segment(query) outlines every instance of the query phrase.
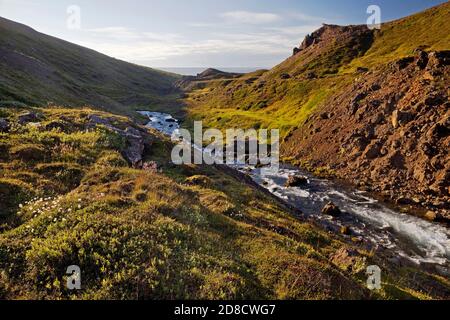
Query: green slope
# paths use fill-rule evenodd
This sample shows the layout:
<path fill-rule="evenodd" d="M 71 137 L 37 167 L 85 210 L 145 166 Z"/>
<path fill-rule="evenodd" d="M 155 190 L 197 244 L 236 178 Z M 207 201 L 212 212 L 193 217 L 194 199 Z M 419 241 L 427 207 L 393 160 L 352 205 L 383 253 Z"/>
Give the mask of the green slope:
<path fill-rule="evenodd" d="M 399 58 L 412 55 L 413 51 L 419 47 L 427 51 L 449 50 L 450 46 L 450 30 L 449 26 L 450 16 L 450 3 L 448 2 L 411 16 L 398 20 L 383 24 L 381 30 L 375 32 L 374 42 L 365 55 L 353 61 L 348 67 L 360 66 L 365 67 L 373 67 L 383 63 L 387 63 Z"/>
<path fill-rule="evenodd" d="M 114 59 L 89 49 L 52 37 L 39 33 L 28 27 L 0 17 L 0 103 L 7 105 L 12 101 L 35 105 L 44 105 L 51 103 L 75 106 L 89 105 L 115 112 L 128 113 L 130 106 L 158 105 L 172 103 L 178 92 L 171 86 L 178 76 Z"/>
<path fill-rule="evenodd" d="M 381 30 L 373 32 L 368 30 L 365 26 L 334 26 L 326 25 L 316 32 L 320 37 L 318 43 L 310 46 L 266 72 L 255 75 L 245 75 L 238 79 L 226 81 L 214 81 L 208 85 L 202 84 L 202 89 L 190 92 L 187 102 L 190 106 L 190 115 L 192 119 L 203 119 L 207 125 L 217 127 L 234 126 L 246 128 L 255 127 L 281 128 L 284 137 L 303 124 L 309 115 L 331 101 L 326 101 L 361 75 L 357 71 L 358 67 L 373 69 L 379 68 L 396 59 L 412 55 L 415 48 L 423 48 L 427 50 L 450 50 L 450 31 L 448 25 L 450 18 L 450 3 L 446 3 L 420 13 L 382 25 Z"/>

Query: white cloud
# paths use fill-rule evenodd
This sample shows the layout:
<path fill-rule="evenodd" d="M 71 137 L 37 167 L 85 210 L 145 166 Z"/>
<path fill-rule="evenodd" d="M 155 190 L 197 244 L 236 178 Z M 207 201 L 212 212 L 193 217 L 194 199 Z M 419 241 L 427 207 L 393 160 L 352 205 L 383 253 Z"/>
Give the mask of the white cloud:
<path fill-rule="evenodd" d="M 113 40 L 125 42 L 128 41 L 145 41 L 149 40 L 168 41 L 175 40 L 181 37 L 181 35 L 174 33 L 166 33 L 144 32 L 137 31 L 129 28 L 120 26 L 114 27 L 109 27 L 89 29 L 82 29 L 81 31 L 85 32 L 89 36 L 94 37 L 103 41 L 106 40 Z"/>
<path fill-rule="evenodd" d="M 327 19 L 322 17 L 314 16 L 302 13 L 296 12 L 294 12 L 289 14 L 290 17 L 296 20 L 298 20 L 306 22 L 315 22 L 322 23 L 330 19 Z"/>
<path fill-rule="evenodd" d="M 318 28 L 314 25 L 306 25 L 304 26 L 270 27 L 260 28 L 256 31 L 250 32 L 218 32 L 208 33 L 204 39 L 193 39 L 188 35 L 166 33 L 138 32 L 122 27 L 112 27 L 90 30 L 91 37 L 83 39 L 79 44 L 117 58 L 137 63 L 162 65 L 166 61 L 177 61 L 185 56 L 207 57 L 212 55 L 226 57 L 233 55 L 248 56 L 250 60 L 259 55 L 270 55 L 281 59 L 288 56 L 294 46 L 301 42 L 305 35 Z M 123 41 L 118 41 L 115 37 L 119 38 Z"/>
<path fill-rule="evenodd" d="M 287 35 L 291 35 L 293 36 L 300 37 L 305 35 L 311 33 L 319 28 L 320 28 L 320 24 L 315 24 L 317 25 L 310 24 L 312 25 L 289 26 L 283 27 L 268 27 L 264 29 L 266 30 L 276 32 Z"/>
<path fill-rule="evenodd" d="M 236 23 L 253 24 L 262 24 L 269 23 L 281 20 L 281 18 L 279 15 L 271 13 L 264 13 L 244 11 L 231 11 L 220 14 L 222 15 L 220 16 L 230 22 Z"/>
<path fill-rule="evenodd" d="M 131 29 L 124 27 L 116 26 L 118 27 L 109 27 L 89 29 L 83 29 L 83 31 L 91 33 L 94 36 L 99 37 L 103 37 L 112 39 L 123 40 L 135 40 L 140 38 L 140 34 Z"/>
<path fill-rule="evenodd" d="M 252 57 L 265 56 L 273 56 L 275 62 L 289 55 L 293 47 L 302 41 L 304 36 L 320 27 L 320 23 L 313 21 L 304 25 L 293 25 L 259 26 L 255 29 L 251 27 L 237 30 L 233 27 L 233 22 L 252 24 L 262 24 L 280 20 L 281 16 L 269 13 L 259 13 L 243 11 L 235 11 L 222 14 L 224 19 L 215 25 L 221 28 L 207 28 L 211 24 L 205 23 L 190 24 L 187 26 L 200 27 L 206 27 L 195 39 L 189 33 L 160 33 L 136 30 L 121 26 L 117 26 L 82 30 L 84 35 L 77 43 L 117 58 L 147 65 L 180 64 L 186 56 L 195 61 L 199 61 L 213 57 L 227 59 L 233 56 L 245 57 L 246 63 L 252 63 Z M 286 18 L 281 21 L 286 24 Z M 291 23 L 295 22 L 291 16 Z"/>

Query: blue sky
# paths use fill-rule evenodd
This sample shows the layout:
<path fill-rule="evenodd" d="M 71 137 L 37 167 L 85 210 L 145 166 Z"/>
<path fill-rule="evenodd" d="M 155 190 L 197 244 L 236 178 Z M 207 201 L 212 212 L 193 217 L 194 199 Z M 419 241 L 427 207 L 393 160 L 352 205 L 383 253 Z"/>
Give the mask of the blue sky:
<path fill-rule="evenodd" d="M 393 20 L 445 2 L 441 0 L 367 0 L 236 0 L 130 0 L 124 1 L 110 0 L 0 0 L 0 16 L 29 25 L 41 32 L 94 49 L 114 57 L 147 66 L 158 67 L 272 67 L 290 55 L 293 47 L 298 45 L 306 34 L 315 30 L 323 23 L 346 24 L 364 24 L 369 16 L 366 12 L 368 5 L 378 5 L 381 10 L 381 21 Z M 71 16 L 66 12 L 70 5 L 76 5 L 80 10 L 80 28 L 68 28 L 67 21 Z"/>

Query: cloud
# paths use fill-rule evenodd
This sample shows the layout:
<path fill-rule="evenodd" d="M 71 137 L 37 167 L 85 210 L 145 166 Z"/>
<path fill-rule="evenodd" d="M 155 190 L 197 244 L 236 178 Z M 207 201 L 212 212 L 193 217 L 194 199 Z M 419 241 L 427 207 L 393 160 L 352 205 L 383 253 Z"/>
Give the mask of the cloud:
<path fill-rule="evenodd" d="M 140 38 L 140 34 L 137 32 L 131 29 L 125 27 L 117 26 L 112 26 L 114 27 L 109 27 L 89 29 L 83 29 L 84 32 L 88 32 L 92 35 L 96 37 L 101 37 L 120 40 L 135 40 Z"/>
<path fill-rule="evenodd" d="M 89 29 L 82 29 L 81 31 L 87 33 L 92 37 L 104 40 L 133 41 L 140 41 L 153 40 L 166 41 L 175 40 L 181 37 L 181 35 L 174 33 L 166 33 L 144 32 L 137 31 L 126 27 L 118 26 L 113 27 L 109 27 Z"/>
<path fill-rule="evenodd" d="M 94 49 L 117 58 L 135 62 L 144 61 L 156 61 L 165 60 L 171 57 L 190 55 L 197 55 L 201 56 L 213 54 L 220 54 L 225 55 L 233 53 L 245 53 L 250 55 L 262 53 L 267 54 L 281 54 L 289 52 L 289 44 L 283 43 L 283 40 L 274 36 L 265 35 L 239 34 L 229 34 L 227 35 L 218 35 L 217 38 L 195 41 L 187 39 L 169 40 L 165 41 L 159 40 L 148 40 L 131 43 L 101 42 L 93 42 L 89 41 L 80 43 L 80 44 Z"/>
<path fill-rule="evenodd" d="M 302 13 L 297 12 L 293 12 L 293 13 L 288 14 L 291 18 L 297 20 L 307 22 L 316 22 L 321 23 L 330 20 L 322 17 L 314 16 Z"/>
<path fill-rule="evenodd" d="M 289 55 L 293 47 L 299 43 L 305 35 L 315 30 L 318 26 L 312 24 L 308 25 L 277 27 L 265 27 L 250 31 L 232 31 L 225 29 L 221 32 L 210 32 L 204 35 L 203 39 L 194 39 L 188 34 L 140 32 L 122 27 L 111 27 L 86 30 L 91 37 L 85 37 L 79 44 L 120 59 L 147 65 L 163 65 L 180 64 L 184 56 L 206 64 L 210 57 L 227 58 L 234 56 L 245 57 L 249 61 L 256 57 L 267 56 L 273 57 L 274 64 Z"/>
<path fill-rule="evenodd" d="M 320 27 L 320 23 L 313 21 L 303 24 L 298 22 L 288 14 L 281 16 L 270 13 L 259 13 L 244 11 L 235 11 L 222 14 L 223 19 L 214 24 L 217 28 L 210 28 L 210 23 L 197 22 L 186 26 L 206 28 L 194 37 L 188 32 L 174 33 L 159 33 L 133 29 L 122 26 L 115 26 L 82 30 L 84 36 L 77 43 L 117 58 L 146 65 L 180 65 L 185 58 L 195 64 L 207 64 L 210 60 L 221 61 L 225 59 L 233 61 L 231 57 L 239 57 L 237 61 L 247 61 L 247 63 L 255 63 L 262 60 L 253 60 L 264 56 L 267 61 L 273 61 L 273 64 L 290 55 L 292 48 L 303 40 L 304 36 Z M 235 28 L 236 23 L 250 25 Z M 251 26 L 258 24 L 257 29 Z M 280 20 L 282 23 L 272 23 Z"/>
<path fill-rule="evenodd" d="M 281 16 L 271 13 L 250 12 L 248 11 L 232 11 L 226 12 L 221 14 L 220 16 L 225 19 L 229 22 L 237 23 L 250 24 L 262 24 L 269 23 L 281 20 Z"/>
<path fill-rule="evenodd" d="M 265 30 L 293 36 L 300 37 L 305 35 L 311 33 L 316 30 L 322 25 L 318 24 L 311 24 L 309 25 L 290 26 L 282 27 L 269 27 L 265 28 Z"/>
<path fill-rule="evenodd" d="M 209 23 L 204 23 L 198 22 L 200 23 L 195 22 L 197 23 L 190 23 L 186 24 L 190 27 L 201 28 L 206 28 L 214 26 L 217 26 L 217 24 Z"/>

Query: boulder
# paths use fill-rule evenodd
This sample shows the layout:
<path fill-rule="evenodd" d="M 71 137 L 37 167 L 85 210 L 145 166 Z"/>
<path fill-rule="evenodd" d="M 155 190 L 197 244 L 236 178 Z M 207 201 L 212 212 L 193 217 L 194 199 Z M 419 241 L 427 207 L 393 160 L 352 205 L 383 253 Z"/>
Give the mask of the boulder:
<path fill-rule="evenodd" d="M 42 116 L 35 112 L 30 111 L 28 112 L 22 113 L 22 114 L 18 116 L 18 122 L 22 125 L 33 122 L 39 122 Z"/>
<path fill-rule="evenodd" d="M 392 125 L 394 128 L 398 128 L 401 125 L 403 125 L 412 120 L 413 116 L 411 113 L 407 112 L 399 111 L 400 110 L 396 110 L 392 113 L 391 120 Z"/>
<path fill-rule="evenodd" d="M 424 218 L 430 221 L 435 221 L 437 217 L 437 213 L 433 211 L 427 211 L 424 216 Z"/>
<path fill-rule="evenodd" d="M 381 154 L 381 150 L 382 146 L 380 143 L 376 142 L 369 144 L 364 152 L 364 157 L 367 159 L 374 159 L 380 156 Z"/>
<path fill-rule="evenodd" d="M 394 62 L 393 65 L 394 68 L 399 71 L 405 68 L 413 62 L 414 62 L 414 57 L 404 57 L 406 58 L 402 58 Z"/>
<path fill-rule="evenodd" d="M 324 206 L 322 210 L 322 214 L 333 216 L 337 216 L 341 215 L 342 212 L 341 211 L 334 203 L 330 202 Z"/>
<path fill-rule="evenodd" d="M 144 150 L 146 146 L 150 146 L 152 143 L 144 133 L 137 129 L 132 127 L 126 127 L 124 131 L 112 125 L 110 119 L 106 118 L 96 115 L 91 115 L 87 118 L 89 119 L 88 128 L 94 128 L 98 125 L 102 125 L 106 127 L 110 130 L 118 134 L 125 139 L 126 145 L 125 149 L 122 152 L 125 159 L 130 163 L 132 167 L 137 168 L 142 168 L 143 162 L 143 156 Z"/>
<path fill-rule="evenodd" d="M 142 166 L 142 162 L 143 158 L 142 158 L 145 146 L 144 143 L 144 139 L 139 130 L 131 127 L 127 127 L 124 131 L 118 130 L 116 131 L 126 139 L 127 146 L 123 152 L 125 157 L 130 163 L 134 168 L 138 168 Z"/>
<path fill-rule="evenodd" d="M 88 122 L 88 127 L 90 128 L 94 128 L 98 125 L 102 125 L 114 130 L 115 128 L 111 124 L 109 119 L 93 114 L 88 116 L 89 124 Z"/>
<path fill-rule="evenodd" d="M 420 49 L 416 49 L 415 52 L 417 58 L 416 63 L 419 69 L 425 69 L 427 65 L 429 60 L 427 52 L 424 51 Z"/>
<path fill-rule="evenodd" d="M 285 185 L 287 187 L 296 187 L 308 184 L 308 180 L 306 177 L 298 175 L 292 175 L 291 177 L 290 175 Z"/>
<path fill-rule="evenodd" d="M 8 132 L 10 127 L 9 123 L 6 119 L 2 118 L 0 118 L 0 132 Z"/>
<path fill-rule="evenodd" d="M 430 52 L 428 55 L 429 60 L 428 62 L 427 69 L 431 70 L 432 69 L 437 69 L 449 64 L 450 60 L 450 51 L 442 51 L 438 52 Z"/>
<path fill-rule="evenodd" d="M 320 116 L 321 119 L 326 120 L 331 118 L 331 114 L 327 112 L 323 112 L 325 113 L 321 113 Z"/>
<path fill-rule="evenodd" d="M 314 34 L 308 35 L 310 34 L 307 34 L 304 39 L 299 48 L 297 49 L 302 50 L 303 50 L 307 48 L 313 44 L 315 43 L 315 39 L 316 39 Z"/>

